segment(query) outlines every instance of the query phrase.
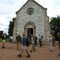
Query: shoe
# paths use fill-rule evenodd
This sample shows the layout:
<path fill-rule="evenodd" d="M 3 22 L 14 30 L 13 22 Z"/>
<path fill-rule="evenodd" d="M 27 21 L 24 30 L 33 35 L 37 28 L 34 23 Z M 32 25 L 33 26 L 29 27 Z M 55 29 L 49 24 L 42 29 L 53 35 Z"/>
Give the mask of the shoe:
<path fill-rule="evenodd" d="M 36 51 L 35 48 L 34 51 Z"/>
<path fill-rule="evenodd" d="M 26 55 L 27 58 L 31 58 L 30 57 L 29 53 L 27 57 Z"/>
<path fill-rule="evenodd" d="M 16 50 L 18 50 L 17 48 Z"/>
<path fill-rule="evenodd" d="M 50 52 L 53 52 L 53 50 L 50 50 Z"/>
<path fill-rule="evenodd" d="M 6 48 L 4 46 L 1 48 Z"/>
<path fill-rule="evenodd" d="M 60 52 L 58 55 L 60 56 Z"/>
<path fill-rule="evenodd" d="M 8 48 L 12 49 L 12 47 L 10 47 Z"/>
<path fill-rule="evenodd" d="M 20 55 L 16 55 L 19 57 L 21 57 L 21 54 L 18 54 Z"/>
<path fill-rule="evenodd" d="M 35 49 L 34 51 L 36 51 Z"/>

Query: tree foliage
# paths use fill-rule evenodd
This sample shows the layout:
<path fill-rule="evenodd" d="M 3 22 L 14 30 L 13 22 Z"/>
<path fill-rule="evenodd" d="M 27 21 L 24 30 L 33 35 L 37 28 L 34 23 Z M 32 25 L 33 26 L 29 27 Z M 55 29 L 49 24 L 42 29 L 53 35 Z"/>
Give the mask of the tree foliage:
<path fill-rule="evenodd" d="M 3 34 L 3 31 L 0 31 L 0 39 Z"/>
<path fill-rule="evenodd" d="M 13 34 L 14 22 L 14 18 L 13 21 L 10 21 L 8 32 L 9 35 Z"/>
<path fill-rule="evenodd" d="M 59 33 L 60 31 L 60 16 L 56 16 L 58 17 L 52 17 L 50 23 L 51 31 L 52 29 L 55 33 L 55 37 L 58 31 Z"/>

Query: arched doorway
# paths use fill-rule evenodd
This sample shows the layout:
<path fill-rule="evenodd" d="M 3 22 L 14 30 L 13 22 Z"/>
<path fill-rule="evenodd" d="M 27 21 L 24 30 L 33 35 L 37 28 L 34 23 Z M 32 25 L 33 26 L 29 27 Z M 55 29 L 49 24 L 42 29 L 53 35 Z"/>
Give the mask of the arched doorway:
<path fill-rule="evenodd" d="M 33 35 L 33 28 L 28 28 L 27 31 L 27 36 L 31 41 L 31 35 Z"/>
<path fill-rule="evenodd" d="M 24 29 L 25 36 L 29 39 L 31 39 L 31 34 L 34 35 L 36 35 L 36 28 L 35 23 L 34 23 L 30 21 L 26 23 Z"/>

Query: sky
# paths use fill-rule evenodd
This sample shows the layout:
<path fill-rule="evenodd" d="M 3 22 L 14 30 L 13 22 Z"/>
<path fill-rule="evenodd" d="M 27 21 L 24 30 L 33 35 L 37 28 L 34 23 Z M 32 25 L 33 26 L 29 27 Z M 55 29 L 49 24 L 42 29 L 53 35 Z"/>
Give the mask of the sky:
<path fill-rule="evenodd" d="M 3 30 L 5 32 L 3 33 L 8 33 L 8 30 L 9 22 L 13 20 L 11 19 L 17 16 L 16 15 L 15 12 L 19 10 L 27 1 L 28 0 L 0 0 L 0 31 Z M 47 8 L 47 14 L 50 18 L 53 17 L 57 17 L 55 16 L 60 15 L 60 0 L 34 0 L 44 7 Z"/>

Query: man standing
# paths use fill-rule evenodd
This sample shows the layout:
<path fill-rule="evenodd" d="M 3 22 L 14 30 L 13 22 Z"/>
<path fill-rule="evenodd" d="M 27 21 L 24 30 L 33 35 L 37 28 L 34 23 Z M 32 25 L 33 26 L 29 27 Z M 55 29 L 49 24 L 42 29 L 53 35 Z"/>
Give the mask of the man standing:
<path fill-rule="evenodd" d="M 49 39 L 50 45 L 50 50 L 52 53 L 54 49 L 53 48 L 53 33 L 51 31 L 50 36 L 50 41 Z"/>
<path fill-rule="evenodd" d="M 21 37 L 19 33 L 16 37 L 17 46 L 17 50 L 19 50 L 20 49 Z"/>
<path fill-rule="evenodd" d="M 28 56 L 26 57 L 29 58 L 30 56 L 29 52 L 28 54 L 27 45 L 27 41 L 26 43 L 27 39 L 25 36 L 25 34 L 23 34 L 22 42 L 23 44 L 21 53 L 17 56 L 20 57 L 21 57 L 22 54 L 24 50 L 25 50 Z"/>
<path fill-rule="evenodd" d="M 59 48 L 59 54 L 58 54 L 60 57 L 60 32 L 56 34 L 58 35 L 58 40 Z"/>
<path fill-rule="evenodd" d="M 40 34 L 39 35 L 39 44 L 41 48 L 42 46 L 42 38 Z"/>
<path fill-rule="evenodd" d="M 37 38 L 38 37 L 34 36 L 35 46 L 37 45 Z"/>
<path fill-rule="evenodd" d="M 4 33 L 2 37 L 3 43 L 2 49 L 3 48 L 5 48 L 5 44 L 6 38 L 6 33 Z"/>

